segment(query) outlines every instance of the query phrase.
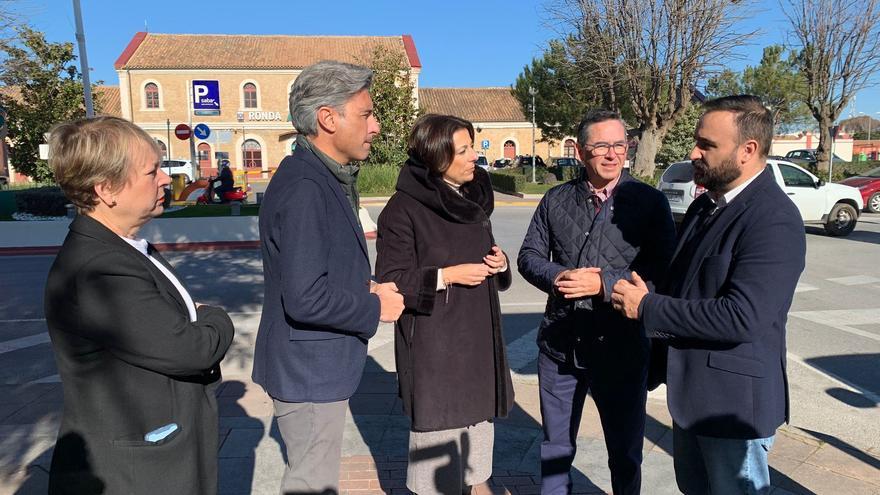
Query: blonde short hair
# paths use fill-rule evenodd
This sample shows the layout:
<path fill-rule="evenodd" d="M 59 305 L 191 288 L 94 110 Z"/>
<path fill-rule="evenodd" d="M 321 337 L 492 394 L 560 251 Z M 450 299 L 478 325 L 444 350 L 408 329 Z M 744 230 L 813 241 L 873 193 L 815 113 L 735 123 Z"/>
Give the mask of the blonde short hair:
<path fill-rule="evenodd" d="M 53 171 L 57 182 L 69 200 L 82 212 L 92 211 L 98 203 L 95 186 L 105 182 L 114 188 L 122 188 L 129 178 L 132 154 L 136 152 L 138 144 L 154 151 L 158 156 L 162 156 L 161 150 L 155 140 L 139 127 L 128 121 L 117 117 L 102 116 L 90 119 L 78 119 L 56 125 L 51 131 L 49 141 L 49 164 Z"/>

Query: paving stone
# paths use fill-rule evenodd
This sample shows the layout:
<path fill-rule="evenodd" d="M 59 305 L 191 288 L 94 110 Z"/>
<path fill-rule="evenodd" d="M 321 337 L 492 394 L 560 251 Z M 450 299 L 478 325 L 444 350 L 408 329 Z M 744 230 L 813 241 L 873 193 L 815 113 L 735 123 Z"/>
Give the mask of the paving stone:
<path fill-rule="evenodd" d="M 821 448 L 806 459 L 805 463 L 832 471 L 839 474 L 862 480 L 873 480 L 878 486 L 880 492 L 880 459 L 868 453 L 853 449 L 839 449 L 829 444 L 825 444 Z"/>
<path fill-rule="evenodd" d="M 61 404 L 52 402 L 32 402 L 25 405 L 19 410 L 3 419 L 3 425 L 21 425 L 32 424 L 43 421 L 48 421 L 56 424 L 60 424 L 61 408 Z"/>
<path fill-rule="evenodd" d="M 775 439 L 768 458 L 773 459 L 779 457 L 800 461 L 804 461 L 820 448 L 820 444 L 811 439 L 807 439 L 784 432 L 778 432 Z"/>
<path fill-rule="evenodd" d="M 789 476 L 794 481 L 803 487 L 804 492 L 784 486 L 781 488 L 797 493 L 835 494 L 858 495 L 877 495 L 880 491 L 880 485 L 873 484 L 845 476 L 805 463 L 795 469 Z"/>
<path fill-rule="evenodd" d="M 648 494 L 655 495 L 676 495 L 679 493 L 675 479 L 674 474 L 673 458 L 671 454 L 659 449 L 655 449 L 645 454 L 643 461 L 642 468 L 642 492 Z"/>
<path fill-rule="evenodd" d="M 246 495 L 252 493 L 252 487 L 255 470 L 255 459 L 252 457 L 246 458 L 242 457 L 230 458 L 221 458 L 219 460 L 219 495 Z"/>
<path fill-rule="evenodd" d="M 219 457 L 224 458 L 243 458 L 248 457 L 253 458 L 257 448 L 265 437 L 264 431 L 260 429 L 232 429 L 228 434 L 219 452 Z"/>

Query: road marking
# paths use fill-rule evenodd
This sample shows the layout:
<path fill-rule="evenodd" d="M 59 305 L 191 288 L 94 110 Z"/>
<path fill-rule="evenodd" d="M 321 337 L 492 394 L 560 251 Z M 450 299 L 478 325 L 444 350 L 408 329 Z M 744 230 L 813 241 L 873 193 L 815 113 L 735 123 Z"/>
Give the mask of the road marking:
<path fill-rule="evenodd" d="M 845 379 L 825 370 L 822 370 L 808 363 L 801 357 L 791 352 L 787 352 L 787 358 L 805 367 L 816 374 L 821 376 L 839 386 L 852 392 L 860 394 L 876 404 L 880 404 L 880 395 L 877 394 L 852 383 Z"/>
<path fill-rule="evenodd" d="M 41 333 L 3 342 L 0 342 L 0 354 L 11 352 L 30 347 L 50 342 L 49 334 L 46 332 Z"/>
<path fill-rule="evenodd" d="M 802 283 L 798 283 L 795 290 L 795 293 L 799 293 L 812 291 L 819 290 L 819 288 L 808 284 Z"/>
<path fill-rule="evenodd" d="M 45 318 L 41 318 L 39 319 L 18 319 L 0 320 L 0 324 L 5 323 L 26 323 L 41 322 L 45 322 Z"/>
<path fill-rule="evenodd" d="M 814 311 L 799 311 L 790 313 L 791 316 L 826 326 L 855 335 L 877 341 L 880 341 L 880 335 L 853 327 L 852 325 L 861 325 L 880 324 L 880 309 L 873 309 L 834 310 Z"/>
<path fill-rule="evenodd" d="M 61 383 L 60 375 L 57 374 L 52 375 L 41 378 L 28 382 L 27 381 L 27 385 L 34 384 L 59 383 Z"/>
<path fill-rule="evenodd" d="M 835 278 L 827 279 L 828 281 L 843 285 L 850 286 L 871 284 L 875 283 L 880 282 L 880 279 L 871 276 L 861 275 L 855 275 L 857 276 L 852 276 Z"/>

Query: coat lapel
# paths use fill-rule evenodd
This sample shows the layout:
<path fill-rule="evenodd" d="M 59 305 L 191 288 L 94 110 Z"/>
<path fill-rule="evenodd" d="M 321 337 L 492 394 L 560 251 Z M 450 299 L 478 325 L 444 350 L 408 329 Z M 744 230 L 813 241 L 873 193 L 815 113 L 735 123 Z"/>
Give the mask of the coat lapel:
<path fill-rule="evenodd" d="M 316 169 L 325 178 L 328 187 L 342 207 L 346 218 L 355 233 L 365 257 L 369 258 L 364 232 L 353 212 L 351 206 L 342 189 L 338 181 L 323 164 L 314 153 L 310 152 L 306 154 L 304 161 Z"/>
<path fill-rule="evenodd" d="M 79 234 L 94 238 L 126 253 L 143 266 L 150 274 L 158 286 L 175 300 L 183 313 L 189 318 L 189 312 L 183 299 L 176 287 L 150 260 L 98 221 L 86 215 L 78 215 L 70 225 L 70 230 Z M 153 246 L 149 244 L 148 251 L 177 277 L 176 271 L 155 251 Z"/>
<path fill-rule="evenodd" d="M 692 260 L 688 267 L 681 290 L 681 294 L 685 294 L 690 287 L 710 250 L 714 247 L 721 236 L 747 209 L 750 202 L 754 196 L 764 189 L 768 180 L 773 182 L 772 172 L 766 169 L 729 204 L 716 213 L 719 217 L 709 225 L 694 251 Z M 684 243 L 690 230 L 694 228 L 697 223 L 697 216 L 694 216 L 686 232 L 684 232 L 676 256 Z"/>

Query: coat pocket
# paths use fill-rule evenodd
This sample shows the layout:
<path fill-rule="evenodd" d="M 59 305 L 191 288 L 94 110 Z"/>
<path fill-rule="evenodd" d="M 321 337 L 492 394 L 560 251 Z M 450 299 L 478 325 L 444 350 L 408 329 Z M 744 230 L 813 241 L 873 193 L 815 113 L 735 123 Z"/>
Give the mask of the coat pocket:
<path fill-rule="evenodd" d="M 745 357 L 714 352 L 710 352 L 708 358 L 708 367 L 738 374 L 757 378 L 761 378 L 765 376 L 764 364 L 761 361 Z"/>

